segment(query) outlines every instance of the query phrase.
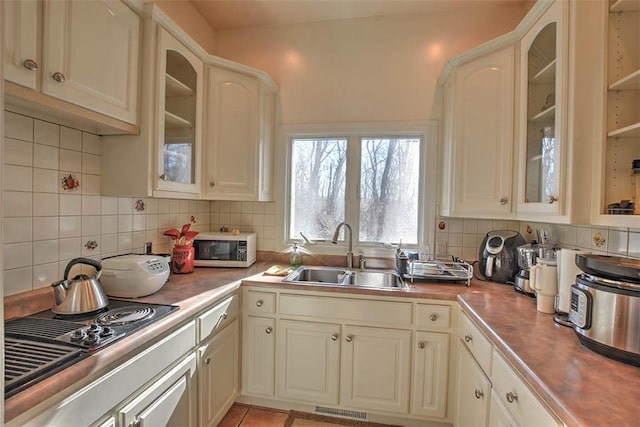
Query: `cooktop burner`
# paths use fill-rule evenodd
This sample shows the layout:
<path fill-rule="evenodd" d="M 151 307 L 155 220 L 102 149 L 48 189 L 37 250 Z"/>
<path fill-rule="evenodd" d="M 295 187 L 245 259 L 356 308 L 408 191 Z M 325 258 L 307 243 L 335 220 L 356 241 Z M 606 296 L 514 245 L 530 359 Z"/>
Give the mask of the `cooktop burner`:
<path fill-rule="evenodd" d="M 126 306 L 110 310 L 100 315 L 96 319 L 97 323 L 108 326 L 119 325 L 124 325 L 153 317 L 156 312 L 154 308 L 146 306 Z"/>
<path fill-rule="evenodd" d="M 5 398 L 10 396 L 51 375 L 87 357 L 92 353 L 122 338 L 139 330 L 164 317 L 180 307 L 169 305 L 151 304 L 129 301 L 110 299 L 108 307 L 100 312 L 60 316 L 48 310 L 28 317 L 6 320 L 5 325 L 5 349 L 16 349 L 16 356 L 7 358 L 5 366 Z M 51 361 L 44 362 L 43 352 L 46 347 L 46 356 L 51 355 Z M 69 352 L 61 352 L 66 347 Z"/>

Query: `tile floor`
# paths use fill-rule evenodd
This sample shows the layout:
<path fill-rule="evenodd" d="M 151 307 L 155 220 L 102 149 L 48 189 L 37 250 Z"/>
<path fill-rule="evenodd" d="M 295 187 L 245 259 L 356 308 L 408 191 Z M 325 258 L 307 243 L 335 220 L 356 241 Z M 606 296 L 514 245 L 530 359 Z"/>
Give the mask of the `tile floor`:
<path fill-rule="evenodd" d="M 283 411 L 275 409 L 270 409 L 246 405 L 235 403 L 222 420 L 218 427 L 283 427 L 288 416 L 288 411 Z"/>

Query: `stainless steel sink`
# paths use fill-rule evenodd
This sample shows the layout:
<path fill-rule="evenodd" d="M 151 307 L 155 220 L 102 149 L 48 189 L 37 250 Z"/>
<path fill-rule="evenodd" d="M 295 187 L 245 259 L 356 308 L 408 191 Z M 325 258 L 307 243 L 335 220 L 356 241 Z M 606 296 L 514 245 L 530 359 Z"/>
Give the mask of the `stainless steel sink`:
<path fill-rule="evenodd" d="M 353 270 L 334 267 L 312 266 L 300 266 L 283 279 L 284 282 L 303 284 L 352 286 L 360 287 L 392 289 L 390 288 L 403 288 L 405 285 L 401 277 L 395 271 L 383 270 L 379 271 L 365 270 Z"/>

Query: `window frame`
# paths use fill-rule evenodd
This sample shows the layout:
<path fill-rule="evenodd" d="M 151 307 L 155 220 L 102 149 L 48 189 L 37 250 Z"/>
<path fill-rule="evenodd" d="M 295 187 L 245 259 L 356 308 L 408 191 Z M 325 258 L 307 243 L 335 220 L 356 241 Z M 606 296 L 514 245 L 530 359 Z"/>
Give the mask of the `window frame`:
<path fill-rule="evenodd" d="M 279 216 L 283 220 L 277 225 L 283 249 L 302 240 L 301 236 L 290 238 L 289 233 L 291 218 L 291 189 L 292 139 L 300 139 L 343 138 L 347 140 L 347 157 L 345 197 L 345 221 L 353 227 L 353 249 L 355 253 L 359 251 L 371 256 L 390 256 L 390 249 L 377 242 L 359 242 L 359 195 L 361 156 L 360 144 L 363 138 L 397 138 L 414 137 L 420 139 L 419 186 L 417 244 L 402 244 L 404 249 L 418 249 L 424 245 L 433 245 L 435 213 L 438 196 L 436 183 L 437 177 L 437 127 L 434 121 L 416 122 L 370 123 L 299 125 L 281 126 L 279 132 L 279 152 L 284 154 L 278 159 L 283 163 L 276 165 L 277 176 L 276 181 L 278 190 L 277 199 L 281 201 L 278 211 Z M 341 254 L 346 250 L 347 242 L 339 239 L 337 246 L 328 240 L 316 240 L 308 249 L 315 253 Z"/>

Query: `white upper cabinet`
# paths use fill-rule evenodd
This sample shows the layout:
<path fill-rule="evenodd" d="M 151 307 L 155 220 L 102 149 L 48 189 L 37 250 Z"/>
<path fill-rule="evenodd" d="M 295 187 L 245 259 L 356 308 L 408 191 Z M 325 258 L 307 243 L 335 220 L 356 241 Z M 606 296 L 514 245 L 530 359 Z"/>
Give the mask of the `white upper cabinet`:
<path fill-rule="evenodd" d="M 32 89 L 36 89 L 38 72 L 41 65 L 39 60 L 38 51 L 38 9 L 39 5 L 37 1 L 14 1 L 4 2 L 4 79 Z"/>
<path fill-rule="evenodd" d="M 538 20 L 522 39 L 520 49 L 520 80 L 522 84 L 520 94 L 520 164 L 518 213 L 555 214 L 562 214 L 566 199 L 562 181 L 567 148 L 565 119 L 566 115 L 567 79 L 566 69 L 567 47 L 566 24 L 563 19 L 563 2 L 555 2 Z"/>
<path fill-rule="evenodd" d="M 273 94 L 261 84 L 256 77 L 212 65 L 209 69 L 205 163 L 206 174 L 204 180 L 203 197 L 209 199 L 266 201 L 271 199 L 271 177 L 273 158 Z"/>
<path fill-rule="evenodd" d="M 125 4 L 116 0 L 101 0 L 93 1 L 67 0 L 39 2 L 28 0 L 8 3 L 4 32 L 5 48 L 4 62 L 7 69 L 6 80 L 19 86 L 8 85 L 6 90 L 9 95 L 55 110 L 67 112 L 73 116 L 83 118 L 82 111 L 56 101 L 60 100 L 127 124 L 138 125 L 138 89 L 140 44 L 140 17 Z M 102 120 L 86 113 L 84 118 L 97 121 L 130 132 L 136 128 Z M 38 26 L 40 10 L 42 11 L 42 26 Z"/>
<path fill-rule="evenodd" d="M 599 4 L 597 28 L 604 28 L 600 35 L 604 51 L 602 55 L 605 74 L 602 79 L 603 128 L 598 136 L 597 153 L 595 157 L 594 192 L 592 223 L 614 226 L 640 228 L 640 55 L 640 0 L 618 0 Z M 627 201 L 635 202 L 633 207 Z"/>
<path fill-rule="evenodd" d="M 441 199 L 441 214 L 447 216 L 470 217 L 510 217 L 512 209 L 512 185 L 514 101 L 514 49 L 511 45 L 463 63 L 455 69 L 445 88 L 443 185 Z"/>
<path fill-rule="evenodd" d="M 204 68 L 201 60 L 174 37 L 162 28 L 158 28 L 157 87 L 157 166 L 156 190 L 200 194 L 200 175 L 202 122 L 203 76 Z"/>

